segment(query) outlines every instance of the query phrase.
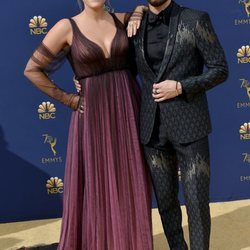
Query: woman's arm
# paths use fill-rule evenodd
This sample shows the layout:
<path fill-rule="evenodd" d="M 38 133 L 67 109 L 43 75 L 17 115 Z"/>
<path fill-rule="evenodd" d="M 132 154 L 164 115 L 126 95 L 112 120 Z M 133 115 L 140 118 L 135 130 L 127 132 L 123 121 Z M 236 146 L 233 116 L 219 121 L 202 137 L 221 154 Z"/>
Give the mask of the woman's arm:
<path fill-rule="evenodd" d="M 140 26 L 144 11 L 147 11 L 148 7 L 143 5 L 139 5 L 130 13 L 115 13 L 115 14 L 120 21 L 127 27 L 127 31 L 128 37 L 131 37 L 136 34 L 137 30 Z"/>
<path fill-rule="evenodd" d="M 49 79 L 48 74 L 50 66 L 57 56 L 59 52 L 63 52 L 66 47 L 71 43 L 72 35 L 72 31 L 70 23 L 68 19 L 63 19 L 58 22 L 48 33 L 42 42 L 34 52 L 28 62 L 24 71 L 24 75 L 39 89 L 46 94 L 71 108 L 75 110 L 78 108 L 79 96 L 71 93 L 67 93 L 56 85 Z"/>

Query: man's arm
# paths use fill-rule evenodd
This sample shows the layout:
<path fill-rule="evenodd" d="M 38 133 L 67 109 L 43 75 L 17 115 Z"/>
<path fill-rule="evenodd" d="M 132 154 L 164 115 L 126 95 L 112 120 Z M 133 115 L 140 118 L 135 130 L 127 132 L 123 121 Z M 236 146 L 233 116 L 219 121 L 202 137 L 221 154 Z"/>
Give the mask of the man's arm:
<path fill-rule="evenodd" d="M 207 67 L 207 71 L 202 74 L 198 76 L 193 76 L 183 80 L 181 80 L 182 90 L 184 94 L 188 101 L 193 99 L 197 95 L 201 94 L 219 84 L 226 80 L 228 76 L 228 68 L 223 49 L 221 46 L 216 34 L 215 33 L 210 19 L 208 14 L 204 13 L 197 22 L 195 30 L 195 34 L 196 44 L 201 56 L 203 57 L 204 62 Z"/>

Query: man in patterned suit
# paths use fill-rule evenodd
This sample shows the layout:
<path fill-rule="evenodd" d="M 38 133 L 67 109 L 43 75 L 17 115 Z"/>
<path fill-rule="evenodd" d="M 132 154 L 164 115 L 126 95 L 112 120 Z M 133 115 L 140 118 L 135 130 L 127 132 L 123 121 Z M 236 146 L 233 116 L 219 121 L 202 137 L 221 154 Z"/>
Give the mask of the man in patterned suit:
<path fill-rule="evenodd" d="M 144 146 L 145 153 L 150 169 L 164 231 L 171 250 L 188 249 L 183 236 L 181 211 L 178 199 L 178 168 L 180 168 L 189 225 L 190 245 L 191 250 L 209 250 L 210 226 L 211 222 L 209 204 L 209 186 L 210 180 L 208 135 L 211 131 L 211 126 L 206 95 L 206 91 L 225 81 L 228 75 L 228 69 L 223 50 L 214 31 L 207 13 L 183 7 L 170 0 L 148 0 L 149 9 L 143 17 L 141 26 L 133 40 L 135 51 L 137 68 L 142 80 L 142 97 L 140 123 L 141 141 Z M 130 20 L 129 25 L 134 22 Z M 207 69 L 203 70 L 204 65 Z"/>

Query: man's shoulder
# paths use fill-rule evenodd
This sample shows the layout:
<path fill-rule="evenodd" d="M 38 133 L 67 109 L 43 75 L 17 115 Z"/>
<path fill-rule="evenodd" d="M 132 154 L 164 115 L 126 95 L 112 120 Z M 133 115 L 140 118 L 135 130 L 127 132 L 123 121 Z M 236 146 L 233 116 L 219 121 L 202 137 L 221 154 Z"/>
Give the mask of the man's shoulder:
<path fill-rule="evenodd" d="M 204 16 L 208 16 L 208 13 L 205 11 L 203 11 L 199 10 L 186 7 L 182 7 L 182 17 L 189 20 L 193 20 L 196 21 L 200 19 Z"/>

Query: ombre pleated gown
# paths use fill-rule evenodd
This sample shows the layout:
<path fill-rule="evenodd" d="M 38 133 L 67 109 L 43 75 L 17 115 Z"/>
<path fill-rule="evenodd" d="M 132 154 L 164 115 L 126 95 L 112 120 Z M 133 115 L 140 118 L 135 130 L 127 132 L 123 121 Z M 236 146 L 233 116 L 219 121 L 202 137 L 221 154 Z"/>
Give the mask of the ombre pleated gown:
<path fill-rule="evenodd" d="M 151 209 L 151 188 L 147 170 L 139 142 L 138 129 L 138 120 L 140 97 L 138 87 L 129 69 L 128 50 L 128 41 L 124 27 L 114 15 L 112 15 L 117 29 L 111 48 L 110 57 L 106 58 L 102 49 L 94 42 L 88 39 L 79 29 L 74 20 L 70 19 L 73 31 L 73 40 L 68 57 L 77 78 L 82 86 L 82 103 L 84 107 L 84 113 L 73 112 L 70 126 L 65 175 L 64 206 L 60 241 L 58 249 L 63 250 L 152 250 Z"/>

